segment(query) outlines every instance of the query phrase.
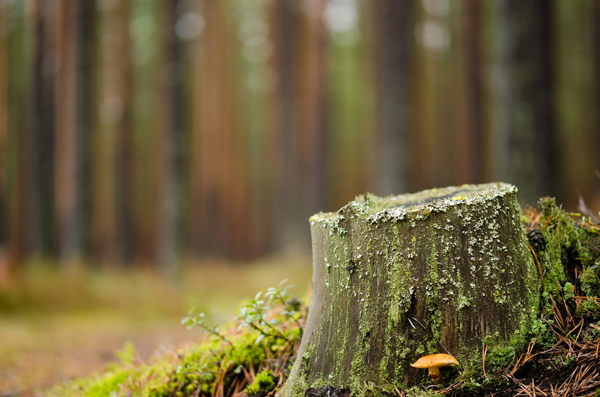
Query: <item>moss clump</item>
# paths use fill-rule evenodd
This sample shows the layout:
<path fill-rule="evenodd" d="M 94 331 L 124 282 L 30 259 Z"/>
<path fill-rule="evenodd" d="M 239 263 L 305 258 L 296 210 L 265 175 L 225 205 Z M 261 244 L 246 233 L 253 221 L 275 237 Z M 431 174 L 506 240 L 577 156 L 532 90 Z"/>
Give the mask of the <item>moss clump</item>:
<path fill-rule="evenodd" d="M 583 272 L 580 277 L 580 286 L 582 291 L 588 296 L 600 296 L 600 286 L 599 277 L 600 269 L 598 265 L 594 265 Z"/>
<path fill-rule="evenodd" d="M 260 373 L 256 375 L 253 382 L 246 387 L 245 392 L 248 396 L 255 397 L 262 397 L 266 395 L 275 388 L 275 378 L 272 370 L 264 369 Z"/>

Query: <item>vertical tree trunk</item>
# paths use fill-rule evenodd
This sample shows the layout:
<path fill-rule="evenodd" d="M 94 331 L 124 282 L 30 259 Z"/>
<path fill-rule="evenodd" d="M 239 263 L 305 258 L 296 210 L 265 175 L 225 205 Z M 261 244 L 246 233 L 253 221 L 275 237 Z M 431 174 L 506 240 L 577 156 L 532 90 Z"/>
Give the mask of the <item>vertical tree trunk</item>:
<path fill-rule="evenodd" d="M 495 13 L 498 17 L 495 33 L 494 51 L 496 75 L 493 86 L 495 107 L 493 127 L 495 139 L 492 153 L 496 154 L 496 178 L 514 183 L 523 189 L 521 197 L 526 203 L 534 203 L 541 194 L 554 194 L 555 171 L 558 161 L 554 152 L 555 140 L 552 101 L 551 66 L 553 62 L 550 51 L 550 25 L 552 2 L 545 0 L 528 1 L 509 0 L 496 3 Z"/>
<path fill-rule="evenodd" d="M 272 168 L 274 184 L 276 190 L 273 211 L 274 224 L 273 231 L 274 247 L 279 250 L 289 246 L 298 241 L 304 227 L 305 219 L 301 210 L 299 188 L 299 166 L 298 153 L 296 149 L 298 140 L 297 105 L 299 23 L 299 10 L 298 2 L 294 0 L 276 0 L 273 10 L 275 50 L 274 66 L 279 76 L 278 80 L 274 114 L 275 118 L 274 148 L 275 154 L 274 164 Z"/>
<path fill-rule="evenodd" d="M 448 351 L 459 361 L 459 372 L 468 373 L 481 364 L 481 349 L 484 342 L 498 351 L 517 341 L 518 335 L 525 335 L 538 308 L 538 274 L 528 248 L 514 186 L 497 183 L 484 185 L 465 185 L 385 198 L 369 195 L 361 196 L 335 213 L 321 213 L 310 218 L 313 243 L 313 295 L 304 335 L 285 390 L 286 397 L 305 395 L 307 388 L 318 388 L 329 385 L 338 388 L 354 387 L 372 382 L 374 388 L 390 390 L 392 384 L 399 388 L 414 386 L 427 378 L 426 371 L 409 366 L 421 356 Z"/>
<path fill-rule="evenodd" d="M 594 110 L 595 118 L 594 131 L 594 155 L 595 161 L 594 165 L 598 178 L 600 178 L 600 1 L 594 0 L 591 6 L 592 16 L 591 26 L 592 30 L 591 51 L 592 56 L 593 90 Z M 596 186 L 594 193 L 594 208 L 600 208 L 600 181 L 593 186 Z"/>
<path fill-rule="evenodd" d="M 412 0 L 384 0 L 379 3 L 378 16 L 381 41 L 380 48 L 380 99 L 379 114 L 381 135 L 379 140 L 380 184 L 378 191 L 381 195 L 397 194 L 407 191 L 409 179 L 409 152 L 410 84 L 411 44 L 414 40 L 413 9 L 415 5 Z"/>
<path fill-rule="evenodd" d="M 5 254 L 6 245 L 8 236 L 7 231 L 7 174 L 8 164 L 6 151 L 8 138 L 8 55 L 9 10 L 8 3 L 4 2 L 0 4 L 0 252 L 0 284 L 4 278 L 2 273 L 6 271 Z"/>
<path fill-rule="evenodd" d="M 456 166 L 455 179 L 457 183 L 480 183 L 483 179 L 484 164 L 483 160 L 484 150 L 483 137 L 484 133 L 483 116 L 482 74 L 481 49 L 481 0 L 463 0 L 462 5 L 462 15 L 461 19 L 463 60 L 462 76 L 464 94 L 463 127 L 455 131 L 457 136 L 454 147 L 455 151 L 454 161 Z"/>
<path fill-rule="evenodd" d="M 327 172 L 325 160 L 326 146 L 326 131 L 327 127 L 325 114 L 327 114 L 325 70 L 325 30 L 322 19 L 325 4 L 325 0 L 306 0 L 303 5 L 304 11 L 301 28 L 300 69 L 299 98 L 299 115 L 298 123 L 301 140 L 299 145 L 301 178 L 301 194 L 306 217 L 324 207 L 327 199 L 327 189 L 326 180 Z"/>
<path fill-rule="evenodd" d="M 77 93 L 77 164 L 77 183 L 78 232 L 79 248 L 82 254 L 89 257 L 92 253 L 92 163 L 93 159 L 92 138 L 93 119 L 94 67 L 94 56 L 97 45 L 95 38 L 97 16 L 95 0 L 78 0 L 76 7 L 78 12 L 77 33 Z"/>
<path fill-rule="evenodd" d="M 553 54 L 555 30 L 553 20 L 554 0 L 535 0 L 533 14 L 538 17 L 533 21 L 528 20 L 527 24 L 531 24 L 533 31 L 529 33 L 530 44 L 534 75 L 532 88 L 535 117 L 535 147 L 536 159 L 535 174 L 539 182 L 537 194 L 534 199 L 544 196 L 556 196 L 558 192 L 557 176 L 560 164 L 557 160 L 558 156 L 557 143 L 557 133 L 554 100 L 554 58 Z"/>
<path fill-rule="evenodd" d="M 244 137 L 239 124 L 239 113 L 237 107 L 237 91 L 234 85 L 231 41 L 229 37 L 229 17 L 225 3 L 215 0 L 209 0 L 204 3 L 203 12 L 206 23 L 202 37 L 200 62 L 201 68 L 198 84 L 195 89 L 198 110 L 194 116 L 194 130 L 192 140 L 192 164 L 190 198 L 190 229 L 191 245 L 196 253 L 222 256 L 247 257 L 251 250 L 247 234 L 248 220 L 248 190 L 246 170 L 244 166 L 246 157 Z"/>
<path fill-rule="evenodd" d="M 29 175 L 32 164 L 28 142 L 30 135 L 29 113 L 32 105 L 27 96 L 30 70 L 27 40 L 28 36 L 24 3 L 12 3 L 11 14 L 13 27 L 8 38 L 7 51 L 12 55 L 6 58 L 8 82 L 7 88 L 9 100 L 8 105 L 8 123 L 7 150 L 8 156 L 5 160 L 10 163 L 11 170 L 8 175 L 7 186 L 8 195 L 7 199 L 8 231 L 8 255 L 5 276 L 9 278 L 18 277 L 29 246 L 29 238 L 31 234 L 29 226 L 30 213 L 32 206 L 28 180 Z"/>
<path fill-rule="evenodd" d="M 77 180 L 77 65 L 76 53 L 77 45 L 76 37 L 77 25 L 77 7 L 66 0 L 59 0 L 58 7 L 57 65 L 56 114 L 55 195 L 55 213 L 58 241 L 58 256 L 63 266 L 67 266 L 75 260 L 78 253 L 78 237 Z"/>
<path fill-rule="evenodd" d="M 204 57 L 203 44 L 205 38 L 201 37 L 195 41 L 191 47 L 191 60 L 197 65 L 192 70 L 192 81 L 191 104 L 190 139 L 189 160 L 188 185 L 189 183 L 187 205 L 186 234 L 187 246 L 192 254 L 197 255 L 202 252 L 202 224 L 208 220 L 203 218 L 202 209 L 202 162 L 204 161 L 202 151 L 204 144 L 202 138 L 202 127 L 203 119 L 200 115 L 202 92 L 205 88 L 203 82 L 203 74 L 207 72 L 203 68 Z M 206 21 L 206 12 L 203 12 L 203 16 Z M 204 32 L 203 35 L 208 33 Z"/>
<path fill-rule="evenodd" d="M 201 42 L 201 55 L 199 59 L 201 70 L 197 101 L 198 111 L 194 139 L 193 167 L 192 176 L 192 199 L 190 205 L 194 214 L 192 222 L 192 244 L 197 254 L 218 254 L 223 248 L 220 238 L 223 234 L 223 224 L 220 220 L 221 213 L 219 192 L 224 172 L 223 145 L 223 106 L 225 93 L 223 87 L 224 52 L 226 48 L 225 39 L 223 35 L 223 18 L 218 0 L 209 0 L 204 3 L 203 10 L 205 25 Z"/>
<path fill-rule="evenodd" d="M 164 106 L 163 118 L 159 135 L 157 151 L 159 160 L 157 174 L 159 179 L 158 194 L 157 237 L 157 265 L 160 272 L 169 277 L 174 277 L 177 270 L 176 255 L 176 169 L 175 158 L 178 127 L 177 118 L 178 101 L 176 80 L 177 64 L 179 60 L 177 41 L 175 34 L 176 15 L 178 0 L 167 0 L 164 5 L 165 10 L 163 23 L 165 34 L 163 48 L 164 60 L 161 70 L 162 102 Z"/>
<path fill-rule="evenodd" d="M 123 118 L 125 103 L 124 105 L 122 91 L 124 82 L 121 73 L 123 41 L 125 36 L 129 33 L 128 27 L 121 18 L 120 7 L 120 2 L 106 2 L 99 15 L 98 34 L 99 40 L 96 83 L 94 108 L 95 126 L 93 141 L 93 236 L 95 256 L 104 266 L 114 265 L 118 258 L 117 187 L 117 176 L 118 136 Z"/>
<path fill-rule="evenodd" d="M 29 184 L 28 191 L 31 196 L 32 209 L 29 227 L 31 231 L 32 241 L 32 249 L 35 254 L 45 257 L 53 257 L 55 253 L 54 204 L 55 196 L 54 192 L 55 162 L 54 154 L 55 150 L 55 124 L 56 104 L 55 100 L 56 78 L 56 65 L 52 60 L 55 55 L 56 39 L 56 4 L 54 0 L 50 1 L 34 0 L 32 6 L 33 38 L 33 71 L 29 93 L 32 99 L 30 130 L 27 149 L 30 156 L 31 166 L 27 180 Z"/>
<path fill-rule="evenodd" d="M 412 115 L 411 130 L 415 132 L 410 135 L 408 145 L 411 149 L 409 161 L 411 173 L 410 178 L 410 190 L 418 190 L 435 186 L 436 163 L 437 161 L 435 149 L 435 126 L 437 118 L 435 102 L 437 94 L 432 86 L 438 78 L 433 61 L 438 54 L 431 54 L 424 42 L 423 35 L 426 20 L 428 16 L 423 7 L 423 1 L 420 6 L 414 5 L 415 30 L 416 46 L 411 77 L 414 88 L 411 93 Z"/>
<path fill-rule="evenodd" d="M 120 39 L 118 47 L 113 50 L 118 51 L 120 61 L 118 73 L 118 78 L 120 82 L 119 94 L 122 99 L 122 117 L 119 124 L 117 144 L 118 148 L 117 161 L 119 171 L 117 179 L 117 206 L 118 218 L 117 225 L 119 258 L 126 264 L 131 264 L 134 259 L 134 251 L 136 246 L 134 220 L 135 197 L 134 186 L 134 137 L 132 108 L 133 104 L 132 61 L 132 49 L 130 34 L 130 17 L 132 2 L 128 1 L 119 1 L 116 12 L 118 20 Z"/>

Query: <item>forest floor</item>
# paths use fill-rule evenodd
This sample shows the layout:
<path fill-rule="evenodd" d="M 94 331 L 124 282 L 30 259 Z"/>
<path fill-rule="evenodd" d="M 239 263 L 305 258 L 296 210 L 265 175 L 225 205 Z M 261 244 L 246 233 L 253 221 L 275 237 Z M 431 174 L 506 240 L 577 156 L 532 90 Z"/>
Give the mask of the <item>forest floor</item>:
<path fill-rule="evenodd" d="M 143 360 L 154 353 L 167 351 L 196 340 L 201 336 L 199 329 L 188 330 L 180 322 L 192 306 L 208 314 L 215 322 L 228 321 L 239 308 L 240 303 L 254 296 L 257 291 L 277 284 L 286 277 L 294 285 L 293 292 L 300 295 L 306 293 L 312 271 L 309 254 L 302 254 L 291 257 L 268 259 L 250 263 L 209 262 L 184 264 L 178 281 L 170 282 L 161 279 L 151 272 L 138 271 L 83 271 L 68 277 L 61 276 L 49 266 L 36 264 L 30 265 L 19 285 L 0 290 L 0 396 L 36 396 L 38 390 L 63 381 L 105 369 L 109 364 L 118 360 L 118 352 L 129 342 L 133 342 L 136 352 Z"/>

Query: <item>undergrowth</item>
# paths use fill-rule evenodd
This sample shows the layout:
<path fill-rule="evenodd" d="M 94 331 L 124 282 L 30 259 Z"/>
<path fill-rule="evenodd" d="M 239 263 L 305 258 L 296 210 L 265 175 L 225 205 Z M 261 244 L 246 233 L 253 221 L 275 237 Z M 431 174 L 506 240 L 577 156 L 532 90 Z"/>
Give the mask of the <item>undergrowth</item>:
<path fill-rule="evenodd" d="M 531 252 L 539 273 L 540 308 L 534 325 L 520 341 L 505 351 L 493 351 L 483 342 L 480 367 L 456 371 L 452 385 L 443 388 L 433 385 L 404 390 L 390 388 L 386 394 L 400 397 L 445 395 L 452 396 L 595 396 L 600 383 L 600 225 L 590 219 L 566 213 L 551 198 L 542 198 L 537 209 L 528 209 L 523 216 Z M 47 396 L 180 396 L 231 397 L 244 396 L 267 397 L 282 391 L 301 338 L 307 308 L 287 294 L 287 287 L 269 288 L 263 299 L 260 294 L 243 306 L 233 324 L 223 331 L 207 323 L 202 314 L 185 318 L 183 322 L 189 327 L 202 327 L 208 336 L 202 343 L 155 358 L 148 362 L 135 364 L 131 358 L 135 353 L 130 346 L 121 353 L 123 363 L 95 377 L 78 380 L 51 390 Z M 373 385 L 366 384 L 354 390 L 333 388 L 309 389 L 308 397 L 365 397 L 380 394 Z"/>
<path fill-rule="evenodd" d="M 292 357 L 300 341 L 307 308 L 287 293 L 288 287 L 269 288 L 263 300 L 260 293 L 243 307 L 233 323 L 223 330 L 207 324 L 202 313 L 185 318 L 182 322 L 189 327 L 199 326 L 207 331 L 207 337 L 201 343 L 151 359 L 147 362 L 134 364 L 135 352 L 130 344 L 119 353 L 122 363 L 114 366 L 103 373 L 58 386 L 48 392 L 46 396 L 81 396 L 94 397 L 141 396 L 145 397 L 190 396 L 230 396 L 242 393 L 259 397 L 265 396 L 283 383 L 289 371 Z"/>

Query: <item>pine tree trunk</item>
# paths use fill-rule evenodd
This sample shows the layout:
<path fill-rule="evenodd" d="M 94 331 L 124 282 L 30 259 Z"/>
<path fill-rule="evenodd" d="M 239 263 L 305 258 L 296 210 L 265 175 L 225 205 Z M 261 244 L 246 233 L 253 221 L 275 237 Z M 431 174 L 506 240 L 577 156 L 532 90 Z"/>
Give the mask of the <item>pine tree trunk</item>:
<path fill-rule="evenodd" d="M 499 349 L 530 326 L 530 317 L 537 309 L 537 269 L 532 262 L 524 233 L 514 185 L 498 184 L 466 185 L 385 198 L 369 195 L 361 196 L 335 213 L 320 213 L 310 219 L 313 244 L 313 296 L 303 340 L 286 388 L 286 396 L 304 394 L 307 389 L 329 385 L 338 388 L 351 387 L 369 382 L 382 387 L 392 383 L 400 387 L 415 385 L 427 379 L 427 371 L 410 367 L 420 356 L 448 351 L 459 360 L 459 372 L 481 364 L 482 342 Z"/>
<path fill-rule="evenodd" d="M 77 7 L 66 0 L 61 0 L 58 5 L 57 26 L 57 44 L 56 48 L 57 64 L 57 69 L 55 97 L 56 106 L 55 127 L 55 186 L 54 190 L 55 198 L 55 226 L 57 233 L 57 245 L 59 258 L 63 267 L 71 266 L 77 257 L 78 249 L 77 170 L 77 61 L 76 57 L 77 39 Z"/>

